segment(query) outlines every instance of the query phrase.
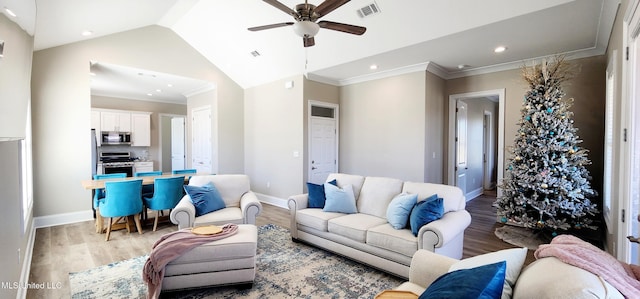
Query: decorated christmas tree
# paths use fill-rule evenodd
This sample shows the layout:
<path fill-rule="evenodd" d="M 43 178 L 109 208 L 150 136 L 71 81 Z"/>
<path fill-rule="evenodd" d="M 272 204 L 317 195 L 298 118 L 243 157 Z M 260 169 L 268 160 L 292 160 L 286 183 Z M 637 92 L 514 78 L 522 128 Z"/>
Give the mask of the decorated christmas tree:
<path fill-rule="evenodd" d="M 572 71 L 563 57 L 557 57 L 531 67 L 523 67 L 523 76 L 531 89 L 526 92 L 521 113 L 522 117 L 518 122 L 519 128 L 513 145 L 510 149 L 511 155 L 506 164 L 506 175 L 501 185 L 502 195 L 498 197 L 494 205 L 502 222 L 507 222 L 537 230 L 546 231 L 554 235 L 560 230 L 588 228 L 597 229 L 593 224 L 592 216 L 598 213 L 597 207 L 590 199 L 598 194 L 590 186 L 590 175 L 585 166 L 591 163 L 587 156 L 587 150 L 578 145 L 583 141 L 578 138 L 570 108 L 574 99 L 566 99 L 561 85 L 571 78 Z"/>

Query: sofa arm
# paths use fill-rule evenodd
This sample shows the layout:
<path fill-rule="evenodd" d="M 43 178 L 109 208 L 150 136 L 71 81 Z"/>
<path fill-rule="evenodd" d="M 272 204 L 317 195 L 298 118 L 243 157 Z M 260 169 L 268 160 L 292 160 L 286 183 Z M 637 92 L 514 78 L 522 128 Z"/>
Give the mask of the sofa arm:
<path fill-rule="evenodd" d="M 297 239 L 297 227 L 296 214 L 298 210 L 304 209 L 308 207 L 308 193 L 296 195 L 289 197 L 288 201 L 288 205 L 290 213 L 290 234 L 293 239 Z"/>
<path fill-rule="evenodd" d="M 433 252 L 436 248 L 445 246 L 450 241 L 455 238 L 465 230 L 471 224 L 471 217 L 467 210 L 459 210 L 445 213 L 441 219 L 431 222 L 421 227 L 418 234 L 418 249 L 425 249 Z"/>
<path fill-rule="evenodd" d="M 195 219 L 196 211 L 191 199 L 188 195 L 185 195 L 172 210 L 170 214 L 170 218 L 171 222 L 178 225 L 178 229 L 188 228 L 193 226 Z"/>
<path fill-rule="evenodd" d="M 254 192 L 248 191 L 241 197 L 240 202 L 240 206 L 242 211 L 243 219 L 243 224 L 251 224 L 255 225 L 257 216 L 262 212 L 262 206 L 260 202 Z"/>
<path fill-rule="evenodd" d="M 413 257 L 410 266 L 409 281 L 426 288 L 440 276 L 448 272 L 451 266 L 458 261 L 458 260 L 426 250 L 417 250 Z"/>

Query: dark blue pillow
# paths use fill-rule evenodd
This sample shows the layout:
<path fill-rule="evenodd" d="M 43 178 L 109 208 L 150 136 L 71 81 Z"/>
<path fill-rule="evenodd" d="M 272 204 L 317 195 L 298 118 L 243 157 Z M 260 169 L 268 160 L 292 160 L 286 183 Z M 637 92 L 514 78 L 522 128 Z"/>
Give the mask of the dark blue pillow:
<path fill-rule="evenodd" d="M 444 215 L 443 198 L 438 198 L 437 194 L 435 194 L 417 203 L 412 209 L 409 221 L 412 232 L 416 237 L 422 226 L 436 220 L 440 219 Z"/>
<path fill-rule="evenodd" d="M 222 209 L 226 207 L 226 205 L 221 196 L 219 192 L 215 187 L 211 181 L 203 186 L 199 186 L 185 185 L 184 189 L 191 199 L 196 211 L 196 217 L 218 210 Z"/>
<path fill-rule="evenodd" d="M 475 268 L 458 270 L 450 272 L 439 277 L 420 295 L 419 299 L 423 299 L 427 298 L 431 299 L 468 298 L 480 298 L 485 299 L 496 298 L 501 298 L 505 278 L 506 266 L 506 262 L 502 261 L 497 263 L 481 266 Z"/>
<path fill-rule="evenodd" d="M 319 185 L 307 182 L 308 192 L 308 208 L 324 208 L 326 197 L 324 190 L 324 185 Z M 335 179 L 327 183 L 337 186 L 337 182 Z"/>

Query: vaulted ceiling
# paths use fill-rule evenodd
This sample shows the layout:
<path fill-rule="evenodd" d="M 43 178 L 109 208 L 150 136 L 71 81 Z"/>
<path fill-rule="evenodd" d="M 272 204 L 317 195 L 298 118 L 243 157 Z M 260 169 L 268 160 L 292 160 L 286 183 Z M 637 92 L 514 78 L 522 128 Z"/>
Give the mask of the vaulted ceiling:
<path fill-rule="evenodd" d="M 360 36 L 324 29 L 315 36 L 315 46 L 306 48 L 289 26 L 254 32 L 248 31 L 248 27 L 294 21 L 291 16 L 261 0 L 91 0 L 0 0 L 0 7 L 11 8 L 19 17 L 12 17 L 35 37 L 35 51 L 155 24 L 171 29 L 244 88 L 255 86 L 295 75 L 304 74 L 313 80 L 341 85 L 427 67 L 445 79 L 520 66 L 526 60 L 566 52 L 572 58 L 600 55 L 605 52 L 620 0 L 454 0 L 352 0 L 320 19 L 367 27 L 367 32 Z M 360 18 L 357 10 L 375 4 L 381 12 Z M 279 0 L 283 5 L 293 8 L 303 0 Z M 32 23 L 28 15 L 33 8 L 38 11 Z M 503 53 L 493 53 L 497 46 L 507 47 Z M 323 0 L 310 0 L 310 4 L 319 5 Z M 90 36 L 82 36 L 82 31 L 92 31 Z"/>

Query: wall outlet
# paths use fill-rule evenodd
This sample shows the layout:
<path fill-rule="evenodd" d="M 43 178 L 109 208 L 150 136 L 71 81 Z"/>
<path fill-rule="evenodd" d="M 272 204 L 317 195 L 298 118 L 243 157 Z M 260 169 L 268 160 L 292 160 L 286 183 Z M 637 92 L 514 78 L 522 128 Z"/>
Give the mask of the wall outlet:
<path fill-rule="evenodd" d="M 266 188 L 269 189 L 270 187 L 270 182 L 267 182 L 266 184 Z"/>

